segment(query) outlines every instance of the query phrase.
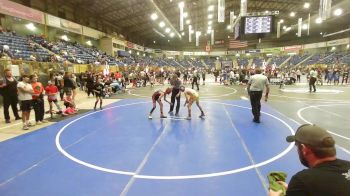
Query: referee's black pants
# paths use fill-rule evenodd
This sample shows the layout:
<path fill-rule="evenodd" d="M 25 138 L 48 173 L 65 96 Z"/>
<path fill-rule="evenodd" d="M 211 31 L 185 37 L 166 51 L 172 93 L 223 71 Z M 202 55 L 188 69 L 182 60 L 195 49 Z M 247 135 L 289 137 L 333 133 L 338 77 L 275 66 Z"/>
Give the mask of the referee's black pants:
<path fill-rule="evenodd" d="M 179 89 L 177 89 L 173 88 L 172 91 L 171 100 L 172 106 L 171 104 L 169 112 L 172 112 L 174 108 L 175 104 L 175 98 L 177 103 L 176 108 L 176 114 L 180 113 L 179 112 L 180 106 L 180 97 L 182 96 L 177 97 L 175 96 L 179 93 Z"/>
<path fill-rule="evenodd" d="M 260 120 L 260 115 L 261 105 L 260 101 L 262 97 L 263 91 L 250 91 L 250 100 L 252 108 L 252 113 L 254 117 L 254 120 Z"/>
<path fill-rule="evenodd" d="M 315 84 L 317 79 L 314 77 L 310 77 L 309 84 L 309 90 L 311 93 L 313 87 L 313 92 L 316 92 L 316 89 Z"/>
<path fill-rule="evenodd" d="M 192 81 L 192 89 L 194 89 L 194 84 L 196 84 L 197 88 L 197 90 L 199 90 L 198 79 L 197 77 L 194 77 Z"/>

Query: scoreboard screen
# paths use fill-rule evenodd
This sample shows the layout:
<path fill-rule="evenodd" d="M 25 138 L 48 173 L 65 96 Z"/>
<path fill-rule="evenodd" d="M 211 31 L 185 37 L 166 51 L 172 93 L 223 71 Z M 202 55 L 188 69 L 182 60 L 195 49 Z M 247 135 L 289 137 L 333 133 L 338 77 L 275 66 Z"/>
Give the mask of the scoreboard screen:
<path fill-rule="evenodd" d="M 245 34 L 252 34 L 267 33 L 271 33 L 272 29 L 272 16 L 255 16 L 251 17 L 246 17 L 245 19 L 245 23 L 244 24 L 245 26 L 244 31 L 245 29 Z"/>

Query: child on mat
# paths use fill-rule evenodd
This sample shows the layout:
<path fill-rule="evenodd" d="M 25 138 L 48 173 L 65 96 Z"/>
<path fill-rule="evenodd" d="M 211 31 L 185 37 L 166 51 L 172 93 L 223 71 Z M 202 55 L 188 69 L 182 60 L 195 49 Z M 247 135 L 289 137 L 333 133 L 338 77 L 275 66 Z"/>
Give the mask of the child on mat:
<path fill-rule="evenodd" d="M 52 81 L 48 81 L 48 86 L 46 86 L 45 90 L 48 100 L 50 108 L 49 113 L 50 111 L 51 118 L 53 118 L 53 107 L 52 103 L 54 103 L 58 110 L 57 114 L 62 114 L 62 110 L 59 104 L 58 105 L 57 97 L 58 91 L 59 93 L 57 86 L 56 87 Z"/>
<path fill-rule="evenodd" d="M 172 91 L 172 87 L 171 89 L 170 87 L 166 89 L 165 92 L 161 90 L 158 90 L 153 93 L 152 98 L 153 106 L 149 114 L 149 119 L 152 119 L 152 114 L 156 107 L 156 103 L 157 101 L 160 107 L 160 118 L 166 118 L 168 117 L 163 114 L 163 104 L 161 100 L 164 96 L 164 100 L 171 105 L 171 104 L 173 104 L 166 100 L 166 95 L 171 93 Z"/>
<path fill-rule="evenodd" d="M 96 105 L 97 107 L 98 102 L 100 102 L 100 108 L 102 111 L 102 98 L 104 95 L 104 84 L 103 86 L 102 81 L 101 79 L 97 79 L 96 83 L 94 85 L 94 90 L 93 90 L 95 94 L 96 98 L 95 104 L 94 106 L 94 110 L 96 110 Z"/>
<path fill-rule="evenodd" d="M 189 88 L 184 88 L 186 87 L 182 86 L 181 85 L 179 94 L 176 96 L 180 96 L 180 94 L 182 91 L 185 95 L 186 101 L 184 105 L 185 107 L 187 103 L 188 111 L 188 117 L 185 119 L 190 120 L 191 118 L 191 107 L 194 101 L 201 112 L 200 118 L 203 118 L 205 115 L 203 110 L 199 103 L 199 96 L 198 92 L 194 90 Z"/>
<path fill-rule="evenodd" d="M 71 92 L 67 92 L 65 97 L 63 98 L 64 104 L 66 108 L 65 110 L 64 108 L 62 115 L 65 116 L 69 115 L 76 114 L 78 110 L 77 110 L 73 101 L 72 94 Z"/>

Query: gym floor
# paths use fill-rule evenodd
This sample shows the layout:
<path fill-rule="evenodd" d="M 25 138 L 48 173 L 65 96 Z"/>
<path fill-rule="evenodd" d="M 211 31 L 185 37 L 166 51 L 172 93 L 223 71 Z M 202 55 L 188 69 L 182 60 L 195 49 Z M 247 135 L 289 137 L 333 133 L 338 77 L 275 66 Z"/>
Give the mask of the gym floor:
<path fill-rule="evenodd" d="M 270 171 L 283 171 L 288 173 L 288 182 L 292 175 L 303 168 L 299 161 L 295 146 L 284 141 L 285 137 L 293 133 L 300 124 L 313 123 L 330 130 L 337 142 L 337 152 L 339 158 L 350 160 L 350 118 L 348 114 L 350 107 L 350 88 L 346 86 L 318 86 L 317 93 L 309 93 L 307 84 L 286 86 L 282 89 L 272 85 L 269 101 L 262 105 L 261 124 L 253 124 L 249 101 L 244 86 L 221 86 L 216 83 L 211 82 L 200 86 L 200 102 L 206 114 L 204 119 L 197 118 L 201 112 L 193 105 L 193 120 L 185 120 L 187 109 L 183 107 L 184 99 L 182 95 L 180 117 L 169 116 L 165 119 L 159 119 L 159 105 L 150 121 L 147 116 L 151 106 L 151 96 L 153 91 L 164 86 L 136 88 L 113 98 L 120 100 L 105 106 L 103 110 L 86 112 L 0 143 L 0 195 L 36 196 L 41 195 L 247 195 L 262 196 L 267 194 L 268 181 L 266 177 Z M 165 103 L 164 112 L 169 111 L 169 105 Z"/>

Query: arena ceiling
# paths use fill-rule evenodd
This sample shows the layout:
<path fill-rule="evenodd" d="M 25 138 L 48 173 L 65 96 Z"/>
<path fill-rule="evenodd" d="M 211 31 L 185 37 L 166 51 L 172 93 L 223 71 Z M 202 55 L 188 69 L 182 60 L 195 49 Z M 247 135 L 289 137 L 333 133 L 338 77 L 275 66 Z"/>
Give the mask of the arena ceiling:
<path fill-rule="evenodd" d="M 184 36 L 180 40 L 177 35 L 170 39 L 169 34 L 164 32 L 166 28 L 159 28 L 159 20 L 164 20 L 167 26 L 172 26 L 178 33 L 182 33 L 179 29 L 179 18 L 180 11 L 178 5 L 180 1 L 185 1 L 184 12 L 188 12 L 188 16 L 185 20 L 189 19 L 195 30 L 206 32 L 208 24 L 208 6 L 214 5 L 212 28 L 215 30 L 215 40 L 223 40 L 227 43 L 228 38 L 232 33 L 226 29 L 229 22 L 230 11 L 234 11 L 237 15 L 240 11 L 240 0 L 226 0 L 225 19 L 224 23 L 217 23 L 217 5 L 218 0 L 71 0 L 67 1 L 63 0 L 58 0 L 62 4 L 86 11 L 92 16 L 97 17 L 113 25 L 117 32 L 123 35 L 129 40 L 139 44 L 151 47 L 170 48 L 195 48 L 194 43 L 188 43 L 188 27 L 185 22 Z M 283 25 L 289 26 L 297 24 L 297 19 L 302 17 L 305 22 L 310 12 L 312 16 L 317 16 L 319 8 L 319 0 L 248 0 L 247 12 L 250 13 L 254 12 L 279 11 L 276 20 L 284 19 Z M 333 0 L 331 4 L 346 9 L 341 17 L 327 21 L 321 25 L 311 25 L 311 34 L 320 37 L 320 32 L 332 32 L 350 27 L 349 17 L 350 19 L 350 0 Z M 294 30 L 283 34 L 280 42 L 296 38 Z M 151 14 L 157 11 L 161 13 L 156 21 L 151 20 Z M 264 37 L 265 40 L 279 42 L 275 38 L 276 34 Z M 201 45 L 205 44 L 205 40 L 210 39 L 208 34 L 201 37 Z M 252 37 L 247 40 L 251 43 L 257 43 L 258 37 Z M 303 8 L 305 2 L 310 2 L 310 8 L 307 9 Z M 290 12 L 296 12 L 295 17 L 290 17 Z M 155 30 L 167 36 L 165 37 L 160 36 Z"/>

